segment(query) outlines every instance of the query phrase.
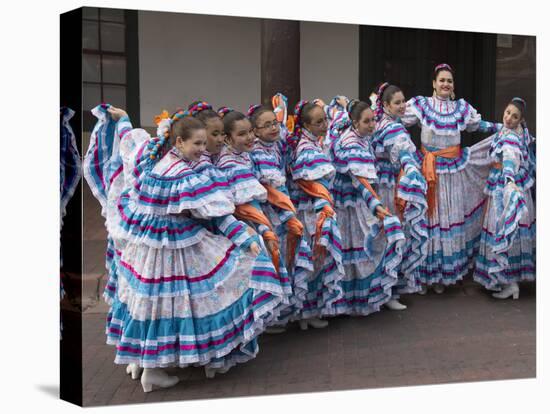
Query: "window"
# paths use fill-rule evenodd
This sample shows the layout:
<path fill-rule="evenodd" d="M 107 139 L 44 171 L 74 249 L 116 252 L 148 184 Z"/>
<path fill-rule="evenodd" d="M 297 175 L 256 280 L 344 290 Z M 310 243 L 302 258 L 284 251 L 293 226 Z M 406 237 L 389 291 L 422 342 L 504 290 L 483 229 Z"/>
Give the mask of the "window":
<path fill-rule="evenodd" d="M 128 54 L 127 35 L 127 15 L 126 10 L 84 7 L 82 15 L 82 48 L 83 110 L 84 130 L 91 130 L 96 119 L 91 115 L 90 110 L 101 102 L 106 102 L 122 108 L 127 108 L 127 94 L 128 90 L 127 73 Z"/>

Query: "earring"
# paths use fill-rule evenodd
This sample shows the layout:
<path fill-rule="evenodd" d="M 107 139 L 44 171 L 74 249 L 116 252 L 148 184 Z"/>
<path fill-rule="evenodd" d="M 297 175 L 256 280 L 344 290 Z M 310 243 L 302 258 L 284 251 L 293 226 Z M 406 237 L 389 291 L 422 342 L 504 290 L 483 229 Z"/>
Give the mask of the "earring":
<path fill-rule="evenodd" d="M 436 97 L 437 96 L 435 88 L 433 90 L 433 95 L 431 96 Z"/>
<path fill-rule="evenodd" d="M 453 90 L 450 95 L 451 100 L 455 100 L 455 94 Z"/>

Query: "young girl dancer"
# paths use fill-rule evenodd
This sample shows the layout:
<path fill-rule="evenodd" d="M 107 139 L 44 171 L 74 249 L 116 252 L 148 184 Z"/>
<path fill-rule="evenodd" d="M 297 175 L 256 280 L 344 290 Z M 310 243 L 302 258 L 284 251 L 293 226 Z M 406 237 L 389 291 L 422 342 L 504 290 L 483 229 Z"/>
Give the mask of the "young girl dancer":
<path fill-rule="evenodd" d="M 535 209 L 530 190 L 534 182 L 529 170 L 529 156 L 524 145 L 525 117 L 526 104 L 522 98 L 513 98 L 506 107 L 503 116 L 503 124 L 497 126 L 499 130 L 492 138 L 489 154 L 493 162 L 491 172 L 485 186 L 485 192 L 489 197 L 484 217 L 479 253 L 476 259 L 476 268 L 474 274 L 474 279 L 488 289 L 501 291 L 493 294 L 494 298 L 505 299 L 511 296 L 516 300 L 519 296 L 519 281 L 533 281 L 535 277 Z"/>
<path fill-rule="evenodd" d="M 341 238 L 336 219 L 334 208 L 334 202 L 330 193 L 330 180 L 334 177 L 335 170 L 331 162 L 323 152 L 318 140 L 327 133 L 327 118 L 321 107 L 301 100 L 295 107 L 295 131 L 289 142 L 292 148 L 289 161 L 289 168 L 292 179 L 289 183 L 291 199 L 297 210 L 297 217 L 304 226 L 304 235 L 313 251 L 314 271 L 308 282 L 308 289 L 302 310 L 299 315 L 301 328 L 306 329 L 310 326 L 317 328 L 327 327 L 328 322 L 319 318 L 326 312 L 330 312 L 333 303 L 341 298 L 343 294 L 341 283 L 344 273 L 344 268 L 342 263 Z"/>
<path fill-rule="evenodd" d="M 405 114 L 406 102 L 403 93 L 397 86 L 384 83 L 377 89 L 376 111 L 376 128 L 371 141 L 376 158 L 379 181 L 378 186 L 378 192 L 382 201 L 393 214 L 397 214 L 403 221 L 407 238 L 404 257 L 401 267 L 401 276 L 398 283 L 393 290 L 393 300 L 386 305 L 395 310 L 407 309 L 397 300 L 400 294 L 413 293 L 421 290 L 421 280 L 418 268 L 426 259 L 428 243 L 426 215 L 427 206 L 426 197 L 427 183 L 419 171 L 420 167 L 414 159 L 416 148 L 404 126 L 400 123 L 400 118 Z"/>
<path fill-rule="evenodd" d="M 332 305 L 330 314 L 353 314 L 366 315 L 379 310 L 383 304 L 392 304 L 392 288 L 397 281 L 397 271 L 402 258 L 401 251 L 404 239 L 399 220 L 388 211 L 382 204 L 371 184 L 377 184 L 376 160 L 370 146 L 369 139 L 375 128 L 374 114 L 369 105 L 361 101 L 354 100 L 347 105 L 346 113 L 333 125 L 329 135 L 331 144 L 330 152 L 336 172 L 332 188 L 339 229 L 342 236 L 342 248 L 345 273 L 342 283 L 344 296 Z"/>
<path fill-rule="evenodd" d="M 207 135 L 206 149 L 201 156 L 198 161 L 191 161 L 189 164 L 193 170 L 208 177 L 214 184 L 217 189 L 223 192 L 225 196 L 231 199 L 231 191 L 225 174 L 218 168 L 214 164 L 224 146 L 224 141 L 226 136 L 223 130 L 223 125 L 220 115 L 212 109 L 211 105 L 204 101 L 195 101 L 188 106 L 187 111 L 194 117 L 202 121 L 205 126 Z M 163 130 L 169 127 L 169 115 L 167 111 L 163 111 L 161 114 L 156 116 L 155 120 L 160 129 Z M 163 126 L 159 127 L 162 122 Z"/>
<path fill-rule="evenodd" d="M 290 297 L 292 293 L 292 288 L 286 267 L 281 254 L 280 241 L 277 235 L 273 224 L 263 211 L 262 204 L 268 199 L 268 192 L 258 179 L 258 173 L 250 155 L 253 148 L 255 139 L 250 121 L 245 115 L 225 107 L 222 111 L 227 144 L 222 150 L 216 165 L 226 174 L 232 193 L 233 200 L 235 205 L 235 216 L 256 229 L 260 235 L 262 243 L 268 250 L 286 293 Z M 282 307 L 286 307 L 290 303 L 284 302 Z M 269 330 L 274 333 L 274 328 Z"/>
<path fill-rule="evenodd" d="M 112 107 L 108 110 L 117 122 L 117 129 L 121 137 L 120 150 L 129 184 L 119 197 L 118 210 L 120 219 L 118 228 L 126 242 L 119 261 L 116 295 L 112 307 L 112 316 L 107 342 L 117 346 L 115 364 L 135 363 L 145 369 L 140 380 L 145 392 L 151 391 L 153 386 L 168 387 L 178 382 L 178 378 L 169 376 L 163 371 L 164 367 L 198 365 L 205 366 L 207 372 L 225 371 L 235 364 L 254 358 L 258 351 L 257 337 L 278 314 L 275 310 L 284 299 L 283 287 L 269 259 L 260 249 L 257 238 L 232 216 L 234 206 L 205 175 L 195 173 L 189 166 L 189 161 L 197 161 L 206 147 L 206 131 L 203 123 L 180 110 L 172 119 L 169 131 L 157 138 L 147 139 L 141 134 L 135 134 L 125 111 Z M 205 219 L 211 220 L 224 236 L 211 233 L 203 224 Z"/>
<path fill-rule="evenodd" d="M 310 247 L 303 236 L 304 231 L 303 225 L 296 217 L 296 210 L 289 196 L 286 186 L 286 177 L 287 149 L 286 138 L 288 134 L 286 127 L 286 97 L 278 93 L 272 100 L 274 108 L 278 111 L 276 115 L 273 109 L 266 106 L 256 105 L 249 107 L 248 115 L 255 135 L 254 147 L 250 155 L 253 162 L 258 179 L 267 190 L 267 202 L 262 204 L 263 210 L 273 225 L 280 242 L 281 250 L 281 259 L 285 265 L 291 281 L 293 293 L 291 299 L 292 306 L 283 311 L 278 322 L 279 328 L 273 327 L 269 332 L 282 332 L 286 323 L 296 317 L 303 305 L 307 291 L 307 281 L 313 269 Z"/>
<path fill-rule="evenodd" d="M 483 187 L 489 172 L 489 165 L 487 151 L 490 141 L 484 140 L 469 148 L 460 148 L 461 131 L 492 131 L 495 125 L 483 121 L 475 109 L 463 99 L 454 100 L 454 72 L 448 64 L 442 64 L 435 67 L 433 78 L 434 95 L 430 97 L 418 96 L 408 100 L 405 114 L 400 120 L 407 127 L 420 123 L 422 147 L 416 154 L 417 160 L 422 166 L 422 173 L 428 184 L 427 198 L 428 204 L 428 249 L 426 261 L 420 268 L 422 282 L 428 285 L 433 285 L 436 292 L 441 293 L 446 285 L 451 285 L 462 279 L 473 266 L 473 259 L 479 245 L 483 207 L 485 203 Z"/>

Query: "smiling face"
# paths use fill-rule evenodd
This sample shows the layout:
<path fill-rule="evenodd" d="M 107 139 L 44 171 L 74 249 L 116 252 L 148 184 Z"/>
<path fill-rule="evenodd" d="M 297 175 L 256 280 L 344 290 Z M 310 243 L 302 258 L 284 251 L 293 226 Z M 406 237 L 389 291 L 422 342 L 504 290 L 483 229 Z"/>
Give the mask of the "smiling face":
<path fill-rule="evenodd" d="M 309 113 L 310 122 L 304 122 L 304 127 L 310 131 L 314 135 L 318 137 L 326 135 L 328 128 L 328 121 L 326 115 L 321 107 L 315 106 Z"/>
<path fill-rule="evenodd" d="M 376 123 L 375 120 L 375 116 L 373 112 L 370 108 L 366 108 L 368 109 L 363 110 L 358 121 L 353 121 L 353 126 L 361 136 L 365 136 L 370 135 L 374 132 Z"/>
<path fill-rule="evenodd" d="M 389 102 L 384 102 L 383 104 L 386 111 L 393 116 L 398 117 L 403 117 L 405 113 L 406 107 L 406 102 L 404 94 L 400 91 L 394 93 Z"/>
<path fill-rule="evenodd" d="M 446 70 L 440 70 L 436 76 L 436 78 L 433 82 L 433 87 L 437 95 L 438 96 L 445 99 L 449 98 L 454 90 L 454 81 L 452 73 Z"/>
<path fill-rule="evenodd" d="M 248 152 L 252 151 L 255 137 L 253 131 L 250 121 L 247 119 L 243 119 L 234 122 L 231 132 L 228 134 L 228 138 L 229 142 L 234 149 L 238 152 Z"/>
<path fill-rule="evenodd" d="M 207 138 L 206 129 L 196 129 L 192 130 L 189 138 L 185 139 L 177 135 L 175 145 L 185 159 L 191 161 L 198 161 L 206 148 Z"/>
<path fill-rule="evenodd" d="M 513 130 L 517 128 L 520 123 L 523 119 L 521 112 L 515 105 L 509 104 L 506 108 L 503 115 L 503 123 L 505 127 Z"/>
<path fill-rule="evenodd" d="M 212 117 L 208 119 L 206 123 L 206 128 L 207 140 L 206 149 L 212 154 L 218 154 L 222 149 L 224 145 L 225 134 L 223 128 L 223 123 L 221 119 Z"/>
<path fill-rule="evenodd" d="M 266 111 L 259 116 L 256 121 L 256 126 L 254 130 L 255 135 L 260 139 L 265 142 L 274 142 L 280 140 L 280 125 L 277 121 L 275 115 L 272 111 Z"/>

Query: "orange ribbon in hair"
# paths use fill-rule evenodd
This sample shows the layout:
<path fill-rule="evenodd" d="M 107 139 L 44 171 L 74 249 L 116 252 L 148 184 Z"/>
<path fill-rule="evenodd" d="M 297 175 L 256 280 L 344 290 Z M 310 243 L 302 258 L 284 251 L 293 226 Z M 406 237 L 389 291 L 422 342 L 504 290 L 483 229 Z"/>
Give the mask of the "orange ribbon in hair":
<path fill-rule="evenodd" d="M 294 263 L 297 245 L 303 234 L 303 225 L 297 218 L 293 217 L 286 222 L 286 226 L 289 233 L 288 235 L 286 255 L 287 259 L 287 268 L 290 269 L 292 263 Z M 269 185 L 263 184 L 267 191 L 267 199 L 269 203 L 284 210 L 296 213 L 295 207 L 289 197 L 284 193 Z"/>
<path fill-rule="evenodd" d="M 266 243 L 267 246 L 272 256 L 272 261 L 278 274 L 279 272 L 280 255 L 279 250 L 279 239 L 273 231 L 272 224 L 264 213 L 250 204 L 247 203 L 236 206 L 234 215 L 238 218 L 245 221 L 248 220 L 257 224 L 262 224 L 266 226 L 270 229 L 262 234 L 263 239 L 266 241 L 271 241 L 275 243 Z"/>
<path fill-rule="evenodd" d="M 163 119 L 166 119 L 170 118 L 170 117 L 169 113 L 165 110 L 164 110 L 159 114 L 154 116 L 154 122 L 156 123 L 154 124 L 158 126 Z"/>
<path fill-rule="evenodd" d="M 427 197 L 428 207 L 428 216 L 432 218 L 437 202 L 437 180 L 436 161 L 436 157 L 451 158 L 458 158 L 461 154 L 461 148 L 458 144 L 447 148 L 432 152 L 428 151 L 424 146 L 421 146 L 421 150 L 424 155 L 424 159 L 422 165 L 422 173 L 426 180 L 428 185 Z"/>
<path fill-rule="evenodd" d="M 315 261 L 319 257 L 323 263 L 326 252 L 326 248 L 318 243 L 321 237 L 322 227 L 327 217 L 333 217 L 335 213 L 332 207 L 333 203 L 332 197 L 329 191 L 321 184 L 314 181 L 299 179 L 294 182 L 307 194 L 316 198 L 322 198 L 331 204 L 329 205 L 325 205 L 319 214 L 316 224 L 314 256 Z"/>

